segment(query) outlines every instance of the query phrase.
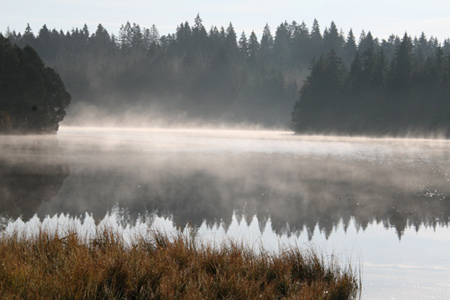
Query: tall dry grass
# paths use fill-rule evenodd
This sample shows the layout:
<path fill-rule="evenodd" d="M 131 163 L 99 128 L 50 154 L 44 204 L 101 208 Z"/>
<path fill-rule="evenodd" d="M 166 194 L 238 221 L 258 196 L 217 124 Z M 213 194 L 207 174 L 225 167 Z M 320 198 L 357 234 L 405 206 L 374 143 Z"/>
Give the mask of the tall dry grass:
<path fill-rule="evenodd" d="M 43 231 L 32 237 L 16 233 L 0 236 L 0 298 L 5 299 L 349 299 L 356 298 L 359 293 L 359 285 L 356 277 L 349 265 L 343 269 L 335 262 L 327 262 L 313 251 L 290 248 L 273 255 L 263 250 L 256 253 L 243 245 L 235 242 L 227 242 L 219 247 L 199 243 L 194 237 L 181 234 L 173 237 L 155 231 L 148 237 L 136 237 L 131 244 L 124 243 L 123 238 L 112 230 L 105 229 L 97 232 L 95 238 L 87 241 L 79 237 L 76 232 L 69 232 L 63 236 Z"/>

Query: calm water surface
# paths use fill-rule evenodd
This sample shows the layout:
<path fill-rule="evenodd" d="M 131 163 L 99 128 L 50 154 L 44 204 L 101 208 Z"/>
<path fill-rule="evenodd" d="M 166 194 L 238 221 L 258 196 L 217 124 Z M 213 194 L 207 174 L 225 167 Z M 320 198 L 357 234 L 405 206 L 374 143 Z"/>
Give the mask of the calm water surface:
<path fill-rule="evenodd" d="M 78 222 L 81 229 L 105 221 L 121 224 L 124 231 L 136 230 L 144 223 L 170 231 L 188 226 L 198 228 L 199 236 L 205 240 L 216 241 L 231 238 L 245 241 L 249 246 L 257 248 L 261 245 L 275 252 L 283 246 L 315 247 L 329 256 L 333 255 L 361 270 L 363 284 L 362 299 L 450 299 L 450 142 L 442 140 L 382 139 L 296 136 L 289 132 L 212 130 L 72 128 L 63 127 L 56 137 L 0 137 L 0 223 L 3 230 L 21 227 L 34 228 L 38 225 L 53 226 L 57 223 Z"/>

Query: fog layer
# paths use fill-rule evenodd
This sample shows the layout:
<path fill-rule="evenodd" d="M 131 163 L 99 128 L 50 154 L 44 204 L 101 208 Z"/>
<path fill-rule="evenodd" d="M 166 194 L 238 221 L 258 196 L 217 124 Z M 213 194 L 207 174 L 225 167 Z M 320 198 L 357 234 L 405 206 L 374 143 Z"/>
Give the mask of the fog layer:
<path fill-rule="evenodd" d="M 26 139 L 8 138 L 10 147 L 15 147 L 13 151 L 2 152 L 1 161 L 8 164 L 9 168 L 2 168 L 2 195 L 14 195 L 16 185 L 29 192 L 22 199 L 42 198 L 35 185 L 24 181 L 12 182 L 20 163 L 46 160 L 39 170 L 42 174 L 44 167 L 51 176 L 38 176 L 44 178 L 58 177 L 62 186 L 55 197 L 48 197 L 32 209 L 41 216 L 65 213 L 76 215 L 93 214 L 94 218 L 103 218 L 107 211 L 116 205 L 126 209 L 133 218 L 148 212 L 156 212 L 161 215 L 171 216 L 176 225 L 184 227 L 187 223 L 198 227 L 205 221 L 211 226 L 218 223 L 230 224 L 233 214 L 251 219 L 256 214 L 263 228 L 270 217 L 274 231 L 296 233 L 306 229 L 312 233 L 316 225 L 328 235 L 340 221 L 347 225 L 353 217 L 358 227 L 365 228 L 371 221 L 381 222 L 387 227 L 395 227 L 400 238 L 407 226 L 414 226 L 418 229 L 422 226 L 448 225 L 450 210 L 449 200 L 450 188 L 449 143 L 443 140 L 379 139 L 295 136 L 291 132 L 214 130 L 110 129 L 63 128 L 58 135 L 58 152 L 49 153 L 48 143 L 30 146 Z M 67 169 L 70 165 L 70 175 L 55 170 Z M 14 210 L 4 207 L 3 214 Z M 24 171 L 28 174 L 35 171 Z"/>

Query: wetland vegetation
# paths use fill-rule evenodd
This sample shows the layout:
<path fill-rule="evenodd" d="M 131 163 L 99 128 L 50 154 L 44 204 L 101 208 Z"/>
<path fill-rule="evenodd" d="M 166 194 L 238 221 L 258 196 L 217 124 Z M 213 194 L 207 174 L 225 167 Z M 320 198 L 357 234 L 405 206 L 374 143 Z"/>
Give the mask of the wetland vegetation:
<path fill-rule="evenodd" d="M 144 299 L 323 299 L 348 299 L 356 297 L 360 287 L 357 274 L 348 266 L 341 267 L 338 262 L 324 257 L 311 250 L 301 250 L 297 248 L 284 249 L 278 254 L 272 254 L 261 249 L 258 254 L 241 243 L 226 240 L 219 246 L 214 247 L 197 241 L 194 235 L 179 234 L 173 237 L 159 232 L 151 232 L 146 236 L 136 236 L 130 244 L 125 243 L 121 235 L 111 229 L 97 229 L 94 239 L 85 239 L 72 230 L 63 235 L 42 230 L 31 238 L 17 232 L 10 234 L 2 234 L 0 238 L 0 254 L 2 258 L 0 266 L 0 288 L 4 299 Z"/>

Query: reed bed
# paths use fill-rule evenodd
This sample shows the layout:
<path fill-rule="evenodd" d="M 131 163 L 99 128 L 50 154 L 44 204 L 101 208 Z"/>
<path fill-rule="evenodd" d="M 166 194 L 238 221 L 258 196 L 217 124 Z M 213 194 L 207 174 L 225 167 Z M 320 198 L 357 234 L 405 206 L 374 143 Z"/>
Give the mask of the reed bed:
<path fill-rule="evenodd" d="M 350 266 L 342 268 L 336 261 L 327 261 L 312 250 L 301 250 L 295 247 L 285 249 L 276 254 L 261 250 L 256 252 L 240 243 L 228 241 L 219 246 L 214 246 L 200 242 L 191 235 L 180 233 L 174 236 L 153 231 L 147 236 L 137 236 L 129 243 L 125 243 L 122 236 L 110 228 L 96 231 L 95 237 L 88 240 L 80 237 L 77 232 L 51 233 L 42 230 L 30 237 L 22 233 L 0 234 L 0 294 L 2 299 L 352 299 L 359 296 L 360 284 Z"/>

